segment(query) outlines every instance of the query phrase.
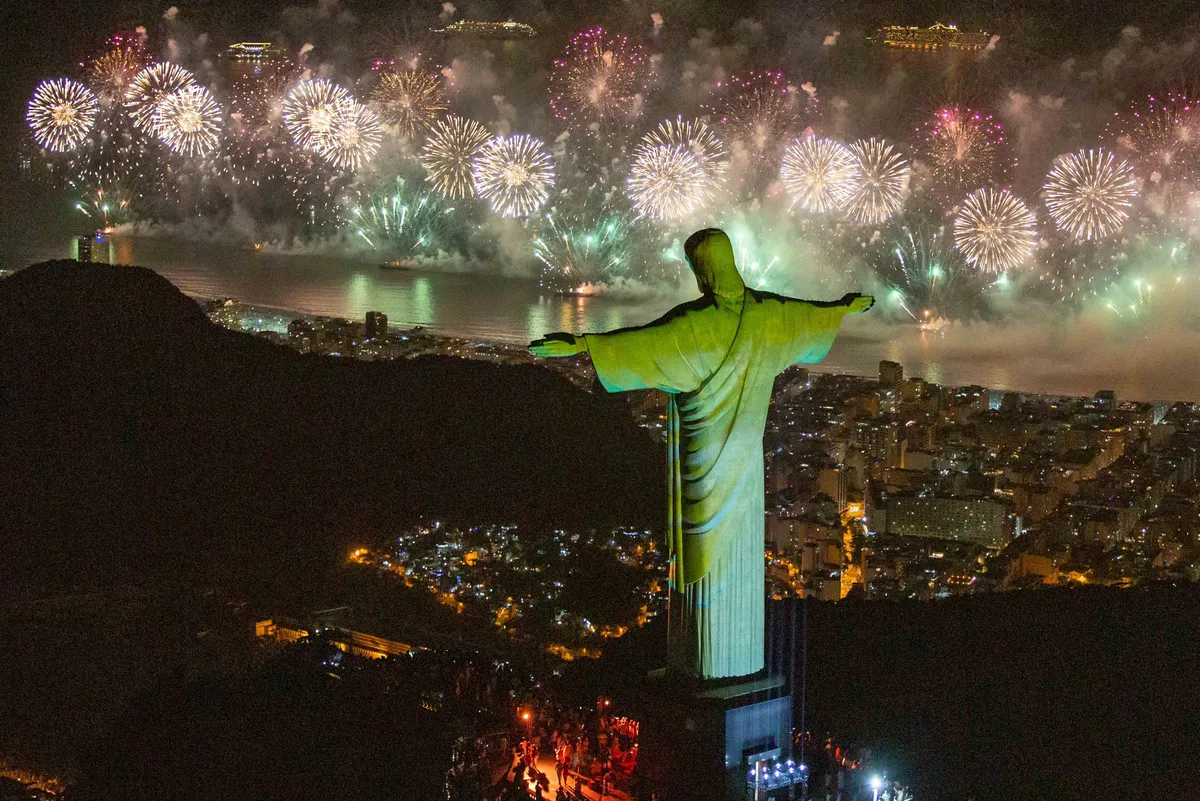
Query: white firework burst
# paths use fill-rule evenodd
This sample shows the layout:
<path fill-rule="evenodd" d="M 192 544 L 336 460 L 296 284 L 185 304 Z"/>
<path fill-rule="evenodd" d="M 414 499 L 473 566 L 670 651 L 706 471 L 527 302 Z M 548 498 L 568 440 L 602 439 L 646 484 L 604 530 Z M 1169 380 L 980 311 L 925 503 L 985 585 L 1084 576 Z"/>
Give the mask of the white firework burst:
<path fill-rule="evenodd" d="M 455 115 L 451 115 L 435 123 L 422 150 L 420 160 L 429 177 L 430 182 L 439 194 L 452 199 L 465 198 L 476 194 L 472 171 L 473 162 L 485 144 L 491 139 L 491 135 L 485 127 L 478 122 Z"/>
<path fill-rule="evenodd" d="M 44 81 L 38 85 L 28 105 L 26 118 L 36 142 L 48 150 L 56 152 L 74 151 L 94 126 L 99 106 L 98 96 L 82 84 L 65 78 Z"/>
<path fill-rule="evenodd" d="M 689 154 L 695 161 L 699 169 L 702 186 L 700 190 L 702 197 L 698 205 L 711 202 L 719 190 L 728 169 L 728 153 L 722 140 L 704 121 L 696 119 L 686 120 L 680 116 L 673 120 L 666 120 L 644 137 L 638 150 L 635 154 L 635 160 L 641 157 L 654 158 L 650 154 L 656 148 L 662 147 L 677 148 Z"/>
<path fill-rule="evenodd" d="M 1036 244 L 1036 219 L 1025 203 L 1006 190 L 983 188 L 968 195 L 956 216 L 954 230 L 955 245 L 971 265 L 986 271 L 1000 273 L 1016 269 L 1032 255 Z"/>
<path fill-rule="evenodd" d="M 356 170 L 371 159 L 379 149 L 382 136 L 382 127 L 378 116 L 369 107 L 356 103 L 340 106 L 331 130 L 318 149 L 319 154 L 339 167 L 351 170 Z"/>
<path fill-rule="evenodd" d="M 689 151 L 677 145 L 662 144 L 640 148 L 632 166 L 628 183 L 629 196 L 636 210 L 645 217 L 661 220 L 672 220 L 684 217 L 699 209 L 705 203 L 708 181 L 700 161 Z"/>
<path fill-rule="evenodd" d="M 473 177 L 477 193 L 489 203 L 495 212 L 504 217 L 517 217 L 526 216 L 535 211 L 545 202 L 554 179 L 553 165 L 543 143 L 538 139 L 525 135 L 492 138 L 482 149 L 473 164 Z"/>
<path fill-rule="evenodd" d="M 834 140 L 810 136 L 793 142 L 784 152 L 781 173 L 781 179 L 786 190 L 798 205 L 809 212 L 824 213 L 841 208 L 853 188 L 855 158 L 848 148 Z"/>
<path fill-rule="evenodd" d="M 158 108 L 166 97 L 195 83 L 193 73 L 171 62 L 160 62 L 145 68 L 134 77 L 125 93 L 125 106 L 132 118 L 134 123 L 139 129 L 148 133 L 156 133 L 157 116 Z"/>
<path fill-rule="evenodd" d="M 1049 174 L 1044 189 L 1044 198 L 1052 219 L 1059 228 L 1079 240 L 1091 240 L 1102 239 L 1115 233 L 1129 217 L 1133 201 L 1137 194 L 1137 185 L 1132 166 L 1105 149 L 1081 150 L 1058 159 Z"/>
<path fill-rule="evenodd" d="M 285 98 L 282 107 L 282 116 L 285 127 L 296 143 L 303 148 L 319 152 L 326 146 L 328 138 L 332 135 L 339 116 L 355 102 L 347 90 L 325 79 L 302 79 Z"/>
<path fill-rule="evenodd" d="M 155 125 L 156 134 L 171 150 L 186 156 L 200 156 L 208 154 L 217 147 L 222 116 L 222 110 L 208 89 L 197 84 L 193 84 L 166 96 L 159 105 Z"/>
<path fill-rule="evenodd" d="M 849 147 L 853 160 L 853 169 L 843 207 L 850 220 L 863 224 L 879 224 L 895 214 L 901 209 L 907 194 L 911 171 L 909 163 L 893 145 L 885 140 L 873 137 L 855 142 Z"/>

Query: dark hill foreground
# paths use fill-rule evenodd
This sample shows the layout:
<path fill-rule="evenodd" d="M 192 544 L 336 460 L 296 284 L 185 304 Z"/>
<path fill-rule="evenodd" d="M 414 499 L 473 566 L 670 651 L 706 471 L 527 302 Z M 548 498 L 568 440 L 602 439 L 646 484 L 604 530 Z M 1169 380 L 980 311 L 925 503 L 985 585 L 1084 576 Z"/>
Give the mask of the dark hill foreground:
<path fill-rule="evenodd" d="M 51 261 L 28 268 L 0 282 L 0 482 L 7 496 L 0 526 L 0 581 L 82 584 L 153 578 L 228 582 L 276 602 L 343 557 L 351 543 L 425 515 L 482 522 L 513 521 L 559 526 L 657 523 L 660 450 L 621 411 L 543 369 L 440 358 L 374 363 L 309 356 L 212 325 L 196 304 L 150 270 Z"/>

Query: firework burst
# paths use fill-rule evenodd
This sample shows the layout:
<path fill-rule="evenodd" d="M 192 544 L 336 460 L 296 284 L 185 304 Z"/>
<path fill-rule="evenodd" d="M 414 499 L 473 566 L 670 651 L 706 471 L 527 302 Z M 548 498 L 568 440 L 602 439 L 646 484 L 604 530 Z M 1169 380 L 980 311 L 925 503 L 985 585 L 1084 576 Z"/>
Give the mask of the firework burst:
<path fill-rule="evenodd" d="M 714 196 L 724 177 L 728 167 L 728 155 L 723 142 L 705 122 L 697 119 L 685 120 L 680 116 L 673 120 L 666 120 L 642 139 L 643 149 L 658 146 L 667 146 L 680 148 L 695 158 L 704 175 L 706 200 Z"/>
<path fill-rule="evenodd" d="M 75 150 L 90 132 L 95 122 L 99 106 L 98 98 L 91 90 L 79 83 L 65 78 L 46 80 L 39 84 L 28 104 L 26 118 L 35 140 L 41 147 L 54 152 L 65 152 Z"/>
<path fill-rule="evenodd" d="M 122 102 L 135 76 L 150 63 L 151 59 L 138 40 L 114 36 L 110 41 L 111 49 L 91 61 L 88 67 L 90 84 L 104 102 Z"/>
<path fill-rule="evenodd" d="M 550 156 L 541 140 L 525 135 L 494 138 L 484 145 L 474 162 L 472 173 L 478 195 L 488 201 L 494 211 L 504 217 L 520 217 L 529 215 L 541 207 L 548 197 L 548 191 L 554 180 L 554 172 Z"/>
<path fill-rule="evenodd" d="M 982 188 L 968 195 L 955 218 L 955 244 L 972 266 L 989 272 L 1002 273 L 1017 268 L 1032 255 L 1036 242 L 1036 219 L 1025 203 L 1007 191 Z"/>
<path fill-rule="evenodd" d="M 1113 280 L 1099 296 L 1099 304 L 1114 315 L 1127 321 L 1153 319 L 1147 315 L 1159 300 L 1168 301 L 1172 293 L 1184 286 L 1190 276 L 1191 256 L 1188 241 L 1170 237 L 1155 237 L 1137 241 L 1120 278 Z"/>
<path fill-rule="evenodd" d="M 955 249 L 951 237 L 944 228 L 922 220 L 913 220 L 903 224 L 897 223 L 890 225 L 867 254 L 867 262 L 885 288 L 878 298 L 883 308 L 893 307 L 919 323 L 931 323 L 939 319 L 955 319 L 974 316 L 980 309 L 983 285 L 978 274 L 967 269 L 962 253 Z"/>
<path fill-rule="evenodd" d="M 442 92 L 441 77 L 438 73 L 417 70 L 383 73 L 370 97 L 384 123 L 392 127 L 401 135 L 411 137 L 429 129 L 441 113 L 448 109 Z"/>
<path fill-rule="evenodd" d="M 851 190 L 855 159 L 847 147 L 837 141 L 809 136 L 794 142 L 785 150 L 782 163 L 781 179 L 786 190 L 800 207 L 810 212 L 823 213 L 841 208 Z"/>
<path fill-rule="evenodd" d="M 672 220 L 685 217 L 700 208 L 705 202 L 708 183 L 703 169 L 698 159 L 682 147 L 670 145 L 656 145 L 640 147 L 631 169 L 628 181 L 628 194 L 638 212 L 644 216 L 660 220 Z"/>
<path fill-rule="evenodd" d="M 550 77 L 550 102 L 554 116 L 563 121 L 585 125 L 600 120 L 628 121 L 638 110 L 638 101 L 646 75 L 646 61 L 641 47 L 628 41 L 625 37 L 608 34 L 600 27 L 578 33 L 568 45 L 561 59 L 555 61 Z"/>
<path fill-rule="evenodd" d="M 850 220 L 863 224 L 878 224 L 897 213 L 902 207 L 907 194 L 911 170 L 908 162 L 893 145 L 885 140 L 873 138 L 857 141 L 848 148 L 853 158 L 853 167 L 843 207 Z"/>
<path fill-rule="evenodd" d="M 802 132 L 817 109 L 816 93 L 791 85 L 780 72 L 751 72 L 746 78 L 734 77 L 717 85 L 717 100 L 709 107 L 725 127 L 727 138 L 735 144 L 735 149 L 761 168 L 774 172 L 777 168 L 784 148 Z"/>
<path fill-rule="evenodd" d="M 472 166 L 484 145 L 491 139 L 491 135 L 484 126 L 475 121 L 455 115 L 451 115 L 435 123 L 422 150 L 420 160 L 435 190 L 446 198 L 457 199 L 469 197 L 475 194 Z"/>
<path fill-rule="evenodd" d="M 326 80 L 318 78 L 301 80 L 285 98 L 282 105 L 282 117 L 285 127 L 297 145 L 307 150 L 320 151 L 325 147 L 336 126 L 338 118 L 355 102 L 347 90 Z"/>
<path fill-rule="evenodd" d="M 102 188 L 87 192 L 83 197 L 75 202 L 75 208 L 101 227 L 102 229 L 107 230 L 135 219 L 135 195 L 118 184 L 107 188 Z"/>
<path fill-rule="evenodd" d="M 71 154 L 70 181 L 72 188 L 86 196 L 99 190 L 122 186 L 126 194 L 137 199 L 139 210 L 148 209 L 147 196 L 170 186 L 170 180 L 166 172 L 166 150 L 140 133 L 122 107 L 113 105 L 101 106 L 96 123 L 84 142 Z"/>
<path fill-rule="evenodd" d="M 1078 152 L 1058 158 L 1048 176 L 1044 189 L 1045 203 L 1057 227 L 1079 240 L 1096 240 L 1112 235 L 1121 227 L 1129 216 L 1133 201 L 1137 194 L 1137 186 L 1132 167 L 1105 149 L 1079 150 Z"/>
<path fill-rule="evenodd" d="M 1200 102 L 1184 94 L 1169 93 L 1163 97 L 1150 96 L 1146 100 L 1136 103 L 1124 114 L 1118 114 L 1106 131 L 1107 136 L 1134 164 L 1140 176 L 1153 184 L 1181 181 L 1190 185 L 1200 179 Z"/>
<path fill-rule="evenodd" d="M 382 137 L 382 128 L 378 116 L 370 109 L 358 103 L 340 105 L 330 133 L 322 141 L 317 151 L 319 155 L 341 168 L 354 171 L 372 159 L 379 148 Z"/>
<path fill-rule="evenodd" d="M 928 163 L 937 189 L 947 201 L 954 202 L 973 189 L 994 182 L 1006 182 L 1011 161 L 1007 156 L 1007 143 L 1002 127 L 989 116 L 965 107 L 952 106 L 939 109 L 931 121 L 918 129 L 918 155 Z"/>
<path fill-rule="evenodd" d="M 1128 260 L 1129 246 L 1113 238 L 1098 240 L 1078 240 L 1063 232 L 1052 232 L 1045 247 L 1037 250 L 1037 285 L 1043 293 L 1060 301 L 1081 304 L 1103 295 L 1119 279 Z"/>
<path fill-rule="evenodd" d="M 222 110 L 207 88 L 194 84 L 166 96 L 159 105 L 155 127 L 158 137 L 174 152 L 190 157 L 207 155 L 219 145 L 219 132 L 222 120 Z"/>
<path fill-rule="evenodd" d="M 628 273 L 632 259 L 632 233 L 636 223 L 631 214 L 608 203 L 585 203 L 576 208 L 547 210 L 539 220 L 533 246 L 534 253 L 543 266 L 543 284 L 562 290 L 576 292 L 588 285 L 601 284 Z"/>
<path fill-rule="evenodd" d="M 165 98 L 179 90 L 194 84 L 194 77 L 191 72 L 171 62 L 160 62 L 144 69 L 135 75 L 126 90 L 124 104 L 138 129 L 148 133 L 155 133 L 158 108 Z"/>
<path fill-rule="evenodd" d="M 362 196 L 359 203 L 348 209 L 347 224 L 350 230 L 372 248 L 400 257 L 409 257 L 435 253 L 441 248 L 456 209 L 436 194 L 417 191 L 402 179 L 398 180 L 385 192 Z"/>

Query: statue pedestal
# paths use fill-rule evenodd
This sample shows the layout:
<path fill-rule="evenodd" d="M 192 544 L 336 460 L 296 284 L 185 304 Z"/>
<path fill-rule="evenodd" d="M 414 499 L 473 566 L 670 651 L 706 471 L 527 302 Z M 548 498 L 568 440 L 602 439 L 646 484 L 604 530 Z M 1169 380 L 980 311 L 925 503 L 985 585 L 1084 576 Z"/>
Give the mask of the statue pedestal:
<path fill-rule="evenodd" d="M 781 761 L 791 756 L 792 700 L 782 677 L 750 677 L 729 682 L 686 685 L 658 670 L 649 676 L 640 700 L 639 762 L 649 787 L 655 790 L 662 801 L 728 801 L 751 798 L 746 789 L 747 774 L 759 760 Z"/>

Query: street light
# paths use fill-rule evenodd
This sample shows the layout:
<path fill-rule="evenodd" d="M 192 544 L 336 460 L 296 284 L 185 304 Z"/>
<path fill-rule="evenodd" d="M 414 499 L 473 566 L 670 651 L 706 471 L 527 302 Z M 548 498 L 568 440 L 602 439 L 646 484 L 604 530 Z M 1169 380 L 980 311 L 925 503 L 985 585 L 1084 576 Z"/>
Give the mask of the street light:
<path fill-rule="evenodd" d="M 873 791 L 873 801 L 878 801 L 879 793 L 883 786 L 883 780 L 880 776 L 875 776 L 870 780 L 870 785 Z"/>

